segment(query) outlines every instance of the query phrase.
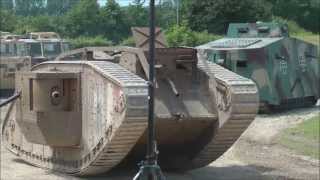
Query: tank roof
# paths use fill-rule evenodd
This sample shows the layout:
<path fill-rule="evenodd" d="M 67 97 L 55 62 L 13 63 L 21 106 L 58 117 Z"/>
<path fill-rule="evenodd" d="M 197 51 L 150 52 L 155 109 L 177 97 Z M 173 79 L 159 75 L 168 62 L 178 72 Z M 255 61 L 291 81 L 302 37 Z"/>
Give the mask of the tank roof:
<path fill-rule="evenodd" d="M 29 38 L 34 39 L 61 39 L 58 33 L 54 32 L 29 32 L 31 33 L 27 33 L 29 34 Z"/>
<path fill-rule="evenodd" d="M 197 49 L 216 49 L 223 50 L 242 49 L 256 49 L 261 48 L 265 46 L 267 46 L 273 43 L 283 39 L 282 37 L 274 38 L 227 38 L 229 37 L 225 38 L 214 41 L 208 43 L 197 47 Z"/>
<path fill-rule="evenodd" d="M 227 37 L 234 38 L 244 37 L 248 38 L 265 37 L 273 38 L 276 37 L 289 37 L 288 27 L 286 24 L 271 22 L 265 23 L 267 22 L 259 22 L 255 23 L 230 23 L 228 28 Z"/>

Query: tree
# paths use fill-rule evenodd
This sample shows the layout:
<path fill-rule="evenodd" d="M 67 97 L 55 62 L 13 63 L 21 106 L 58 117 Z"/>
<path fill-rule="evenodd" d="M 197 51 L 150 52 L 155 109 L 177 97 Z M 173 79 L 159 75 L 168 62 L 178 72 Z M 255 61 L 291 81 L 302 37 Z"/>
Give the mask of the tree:
<path fill-rule="evenodd" d="M 136 0 L 133 4 L 129 4 L 129 6 L 124 8 L 125 12 L 125 15 L 128 26 L 131 27 L 137 26 L 139 27 L 148 25 L 148 12 L 147 8 L 143 6 L 143 2 L 139 0 Z"/>
<path fill-rule="evenodd" d="M 15 11 L 17 15 L 28 16 L 34 16 L 43 14 L 45 9 L 46 0 L 15 0 L 16 5 L 15 7 Z"/>
<path fill-rule="evenodd" d="M 13 9 L 13 1 L 11 0 L 1 0 L 0 9 L 11 10 Z"/>
<path fill-rule="evenodd" d="M 114 0 L 108 0 L 106 4 L 101 10 L 100 14 L 101 20 L 101 28 L 104 32 L 103 33 L 106 37 L 114 42 L 118 43 L 123 37 L 127 37 L 129 33 L 130 29 L 128 25 L 126 23 L 124 13 L 121 9 L 120 5 Z"/>
<path fill-rule="evenodd" d="M 310 30 L 314 32 L 318 32 L 320 31 L 319 27 L 320 15 L 320 2 L 317 0 L 289 0 L 285 1 L 279 0 L 267 0 L 273 4 L 272 12 L 273 10 L 274 15 L 282 17 L 286 19 L 292 20 L 295 21 L 301 26 L 306 29 Z"/>
<path fill-rule="evenodd" d="M 15 15 L 10 11 L 8 10 L 0 9 L 0 30 L 3 31 L 7 31 L 11 32 L 14 31 L 16 23 L 17 23 L 17 19 Z"/>
<path fill-rule="evenodd" d="M 271 5 L 263 0 L 213 0 L 195 0 L 190 3 L 190 5 L 187 17 L 189 24 L 193 30 L 201 31 L 206 30 L 210 32 L 219 33 L 225 33 L 227 29 L 229 23 L 234 22 L 246 22 L 267 21 L 271 19 Z"/>
<path fill-rule="evenodd" d="M 53 15 L 57 16 L 61 15 L 65 13 L 69 10 L 80 1 L 78 0 L 47 0 L 47 5 L 46 7 L 47 11 L 46 11 L 49 15 Z"/>
<path fill-rule="evenodd" d="M 176 24 L 176 9 L 175 4 L 171 1 L 173 0 L 163 0 L 157 7 L 156 15 L 157 21 L 156 20 L 157 25 L 165 29 L 166 29 Z"/>
<path fill-rule="evenodd" d="M 99 23 L 100 19 L 99 12 L 99 7 L 96 1 L 90 0 L 79 0 L 81 1 L 77 4 L 66 14 L 64 23 L 66 31 L 65 34 L 71 37 L 84 36 L 96 36 L 100 31 Z"/>

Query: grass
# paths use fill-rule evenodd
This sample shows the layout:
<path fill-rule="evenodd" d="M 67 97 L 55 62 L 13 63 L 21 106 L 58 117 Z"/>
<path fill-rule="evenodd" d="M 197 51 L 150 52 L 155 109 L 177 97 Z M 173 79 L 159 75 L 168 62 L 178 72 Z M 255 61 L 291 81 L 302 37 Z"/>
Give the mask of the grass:
<path fill-rule="evenodd" d="M 284 131 L 281 135 L 279 140 L 281 144 L 288 148 L 293 150 L 300 154 L 313 157 L 313 158 L 320 159 L 319 145 L 320 145 L 319 139 L 320 131 L 320 116 L 318 115 L 314 117 L 310 119 L 309 119 L 293 128 L 288 129 Z"/>
<path fill-rule="evenodd" d="M 319 46 L 320 46 L 320 36 L 319 34 L 305 33 L 301 33 L 297 34 L 294 34 L 293 37 L 295 37 L 299 39 L 303 40 L 316 45 Z"/>

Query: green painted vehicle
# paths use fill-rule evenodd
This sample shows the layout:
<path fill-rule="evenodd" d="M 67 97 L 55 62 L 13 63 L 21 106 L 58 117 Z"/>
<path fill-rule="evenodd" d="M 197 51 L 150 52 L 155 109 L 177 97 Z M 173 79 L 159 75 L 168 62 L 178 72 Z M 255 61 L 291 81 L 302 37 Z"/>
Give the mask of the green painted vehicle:
<path fill-rule="evenodd" d="M 229 25 L 228 32 L 226 37 L 197 47 L 199 58 L 205 58 L 245 77 L 252 79 L 257 84 L 259 91 L 261 107 L 272 108 L 288 108 L 312 105 L 316 102 L 319 97 L 320 66 L 317 46 L 289 36 L 288 28 L 286 24 L 270 23 L 261 23 L 234 23 Z"/>

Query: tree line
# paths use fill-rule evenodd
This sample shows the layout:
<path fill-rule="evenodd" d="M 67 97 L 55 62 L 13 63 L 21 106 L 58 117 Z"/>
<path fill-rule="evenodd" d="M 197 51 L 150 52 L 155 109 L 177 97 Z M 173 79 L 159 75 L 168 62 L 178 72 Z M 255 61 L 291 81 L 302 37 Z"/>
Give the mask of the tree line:
<path fill-rule="evenodd" d="M 148 7 L 145 6 L 144 0 L 134 0 L 127 6 L 121 6 L 114 0 L 107 0 L 105 5 L 98 4 L 96 0 L 1 0 L 1 6 L 0 13 L 1 23 L 0 30 L 18 33 L 24 33 L 32 31 L 55 31 L 68 38 L 88 38 L 92 37 L 96 39 L 98 37 L 106 39 L 111 43 L 118 44 L 122 42 L 131 43 L 130 34 L 130 28 L 134 26 L 148 26 Z M 168 34 L 169 40 L 172 44 L 182 42 L 182 45 L 192 45 L 200 43 L 204 39 L 214 39 L 218 37 L 211 34 L 225 34 L 229 22 L 245 22 L 270 21 L 281 18 L 291 20 L 295 22 L 307 30 L 318 33 L 319 32 L 320 12 L 320 5 L 318 0 L 226 0 L 161 0 L 157 5 L 157 25 L 165 29 Z M 177 25 L 177 8 L 179 13 L 179 25 Z M 188 36 L 179 34 L 181 33 L 189 34 Z"/>

